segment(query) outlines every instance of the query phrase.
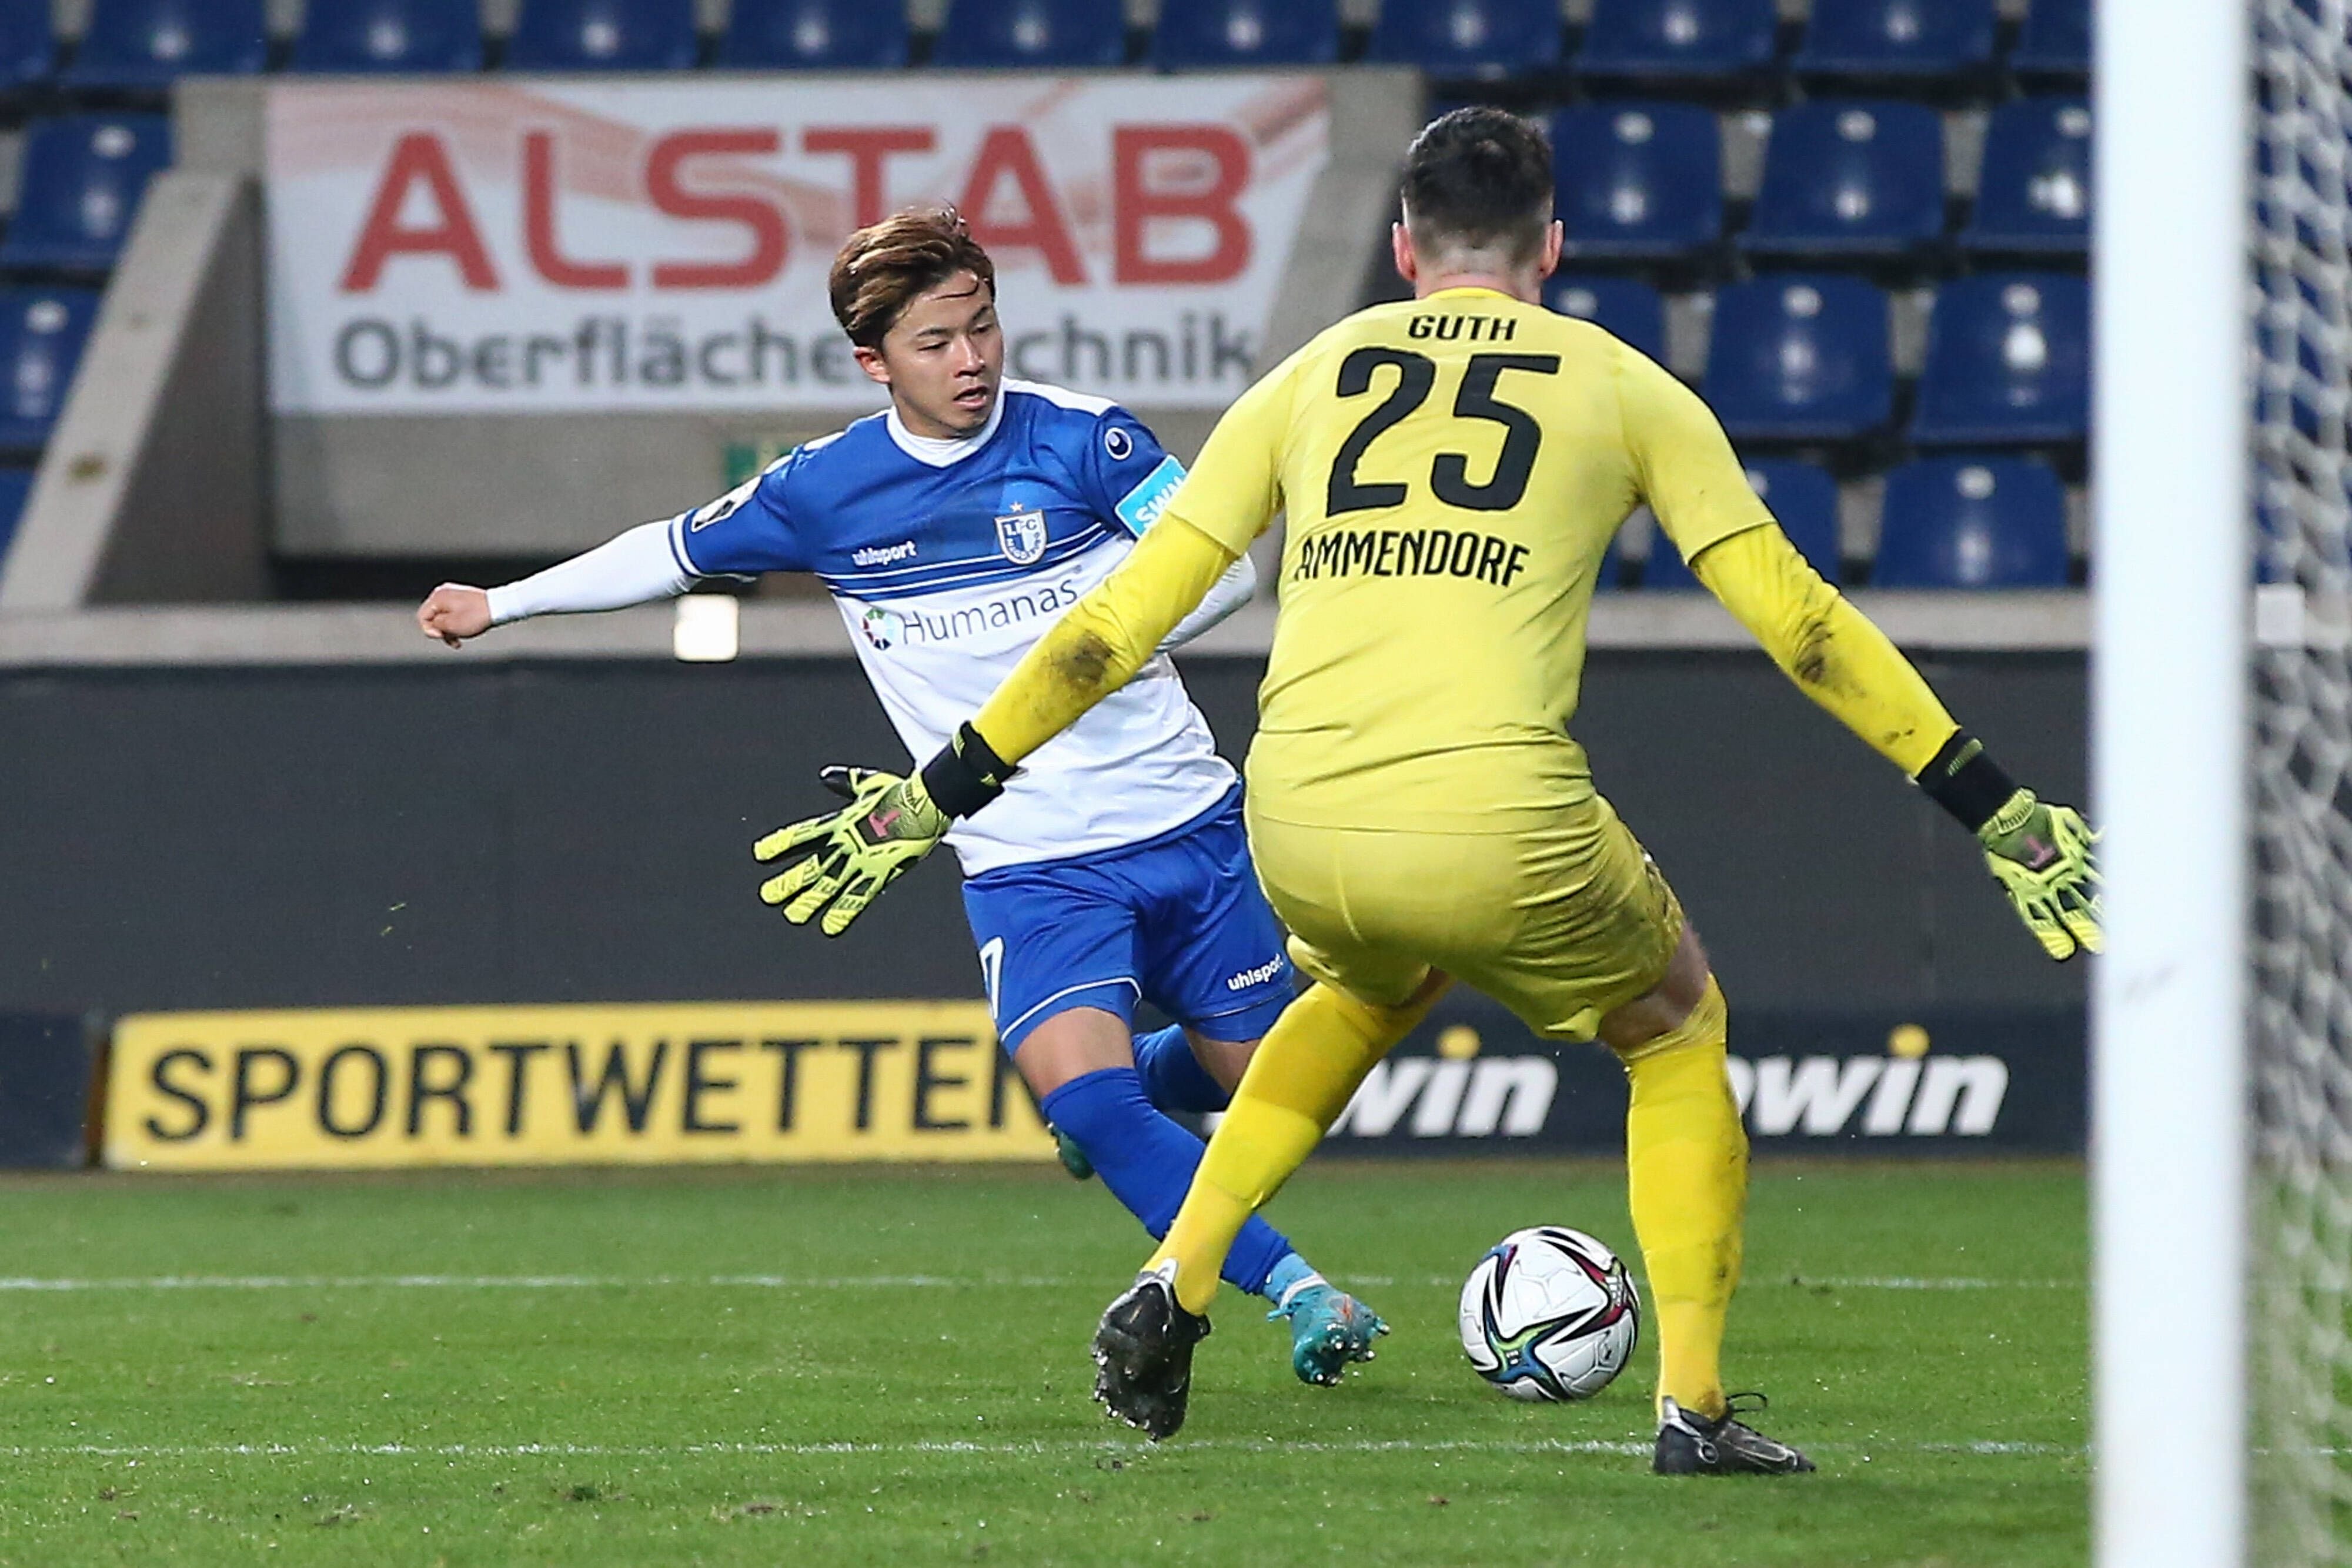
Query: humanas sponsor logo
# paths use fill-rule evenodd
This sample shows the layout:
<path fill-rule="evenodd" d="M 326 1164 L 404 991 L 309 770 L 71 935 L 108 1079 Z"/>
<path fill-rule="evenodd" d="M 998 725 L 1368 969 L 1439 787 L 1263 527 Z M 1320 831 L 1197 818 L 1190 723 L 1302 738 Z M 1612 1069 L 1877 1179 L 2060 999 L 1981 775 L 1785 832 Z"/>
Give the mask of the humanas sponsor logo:
<path fill-rule="evenodd" d="M 885 546 L 869 547 L 855 550 L 852 558 L 854 564 L 860 567 L 879 567 L 914 559 L 918 549 L 912 540 Z"/>
<path fill-rule="evenodd" d="M 863 611 L 857 625 L 869 644 L 880 652 L 898 646 L 935 645 L 1061 613 L 1076 603 L 1082 591 L 1075 578 L 1033 586 L 987 601 L 950 609 L 926 609 L 917 605 L 868 606 Z"/>
<path fill-rule="evenodd" d="M 1261 984 L 1272 978 L 1281 971 L 1284 961 L 1278 956 L 1261 966 L 1242 971 L 1229 977 L 1225 983 L 1228 990 L 1237 992 L 1255 985 Z"/>

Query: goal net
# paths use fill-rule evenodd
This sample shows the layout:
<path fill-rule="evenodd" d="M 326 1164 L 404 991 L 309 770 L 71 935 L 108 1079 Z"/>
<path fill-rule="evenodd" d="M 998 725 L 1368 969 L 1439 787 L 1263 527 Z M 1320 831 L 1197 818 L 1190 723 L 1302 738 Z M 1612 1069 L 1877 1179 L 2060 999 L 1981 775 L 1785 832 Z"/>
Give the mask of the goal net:
<path fill-rule="evenodd" d="M 2253 1107 L 2249 1369 L 2252 1385 L 2248 1561 L 2270 1565 L 2352 1564 L 2352 657 L 2346 621 L 2352 570 L 2352 30 L 2345 0 L 2256 0 L 2252 45 L 2252 311 L 2257 370 L 2252 477 L 2257 574 L 2253 643 L 2249 1087 Z"/>

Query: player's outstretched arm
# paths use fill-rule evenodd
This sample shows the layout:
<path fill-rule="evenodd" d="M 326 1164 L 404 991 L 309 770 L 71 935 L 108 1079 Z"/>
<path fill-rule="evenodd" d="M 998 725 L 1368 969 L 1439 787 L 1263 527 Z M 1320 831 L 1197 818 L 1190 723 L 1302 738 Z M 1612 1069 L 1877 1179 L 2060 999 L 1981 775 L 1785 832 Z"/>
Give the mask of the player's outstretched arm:
<path fill-rule="evenodd" d="M 1955 722 L 1916 668 L 1880 630 L 1813 570 L 1775 525 L 1753 528 L 1707 547 L 1692 562 L 1695 574 L 1755 636 L 1800 688 L 1900 768 L 1979 839 L 1990 871 L 2020 916 L 2053 959 L 2103 948 L 2095 834 L 2074 808 L 2044 803 L 2002 771 Z"/>
<path fill-rule="evenodd" d="M 524 580 L 488 590 L 459 584 L 442 584 L 418 607 L 417 621 L 423 632 L 453 647 L 496 626 L 538 615 L 609 611 L 681 594 L 694 580 L 675 551 L 669 521 L 642 524 L 592 549 Z"/>

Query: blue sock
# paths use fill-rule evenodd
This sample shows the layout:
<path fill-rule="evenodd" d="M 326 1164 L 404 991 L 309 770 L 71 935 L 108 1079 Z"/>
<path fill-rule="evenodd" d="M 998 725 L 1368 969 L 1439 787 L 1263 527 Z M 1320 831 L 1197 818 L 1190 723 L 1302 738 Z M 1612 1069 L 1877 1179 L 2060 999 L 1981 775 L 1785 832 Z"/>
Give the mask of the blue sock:
<path fill-rule="evenodd" d="M 1223 1111 L 1231 1096 L 1200 1064 L 1181 1025 L 1171 1025 L 1159 1030 L 1136 1036 L 1132 1046 L 1137 1069 L 1150 1103 L 1163 1111 L 1182 1111 L 1197 1113 Z"/>
<path fill-rule="evenodd" d="M 1321 1277 L 1303 1258 L 1294 1251 L 1279 1260 L 1269 1272 L 1262 1294 L 1278 1307 L 1283 1304 L 1286 1297 L 1297 1288 L 1312 1281 L 1320 1281 Z"/>
<path fill-rule="evenodd" d="M 1204 1150 L 1201 1141 L 1151 1105 L 1136 1069 L 1110 1068 L 1082 1075 L 1047 1094 L 1041 1104 L 1047 1119 L 1081 1147 L 1104 1183 L 1157 1239 L 1164 1237 L 1181 1206 Z M 1252 1294 L 1265 1294 L 1269 1276 L 1280 1260 L 1294 1253 L 1289 1242 L 1259 1217 L 1250 1217 L 1226 1258 L 1221 1277 Z"/>

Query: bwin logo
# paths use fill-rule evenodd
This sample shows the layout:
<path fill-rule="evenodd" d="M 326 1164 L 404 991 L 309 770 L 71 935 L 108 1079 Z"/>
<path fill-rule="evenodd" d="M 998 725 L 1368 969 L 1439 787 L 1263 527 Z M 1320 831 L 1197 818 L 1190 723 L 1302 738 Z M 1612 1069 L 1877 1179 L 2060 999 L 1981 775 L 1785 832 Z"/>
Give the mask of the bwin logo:
<path fill-rule="evenodd" d="M 1402 1130 L 1415 1138 L 1462 1137 L 1530 1137 L 1543 1131 L 1559 1085 L 1557 1064 L 1546 1055 L 1485 1056 L 1473 1060 L 1419 1057 L 1393 1058 L 1376 1063 L 1329 1132 L 1331 1135 L 1385 1138 Z"/>
<path fill-rule="evenodd" d="M 2000 1058 L 1991 1056 L 1917 1058 L 1859 1055 L 1761 1058 L 1753 1061 L 1735 1056 L 1726 1063 L 1735 1094 L 1751 1130 L 1759 1136 L 1835 1136 L 1848 1131 L 1859 1112 L 1858 1130 L 1864 1136 L 1985 1136 L 1992 1131 L 2005 1098 L 2010 1071 Z"/>

